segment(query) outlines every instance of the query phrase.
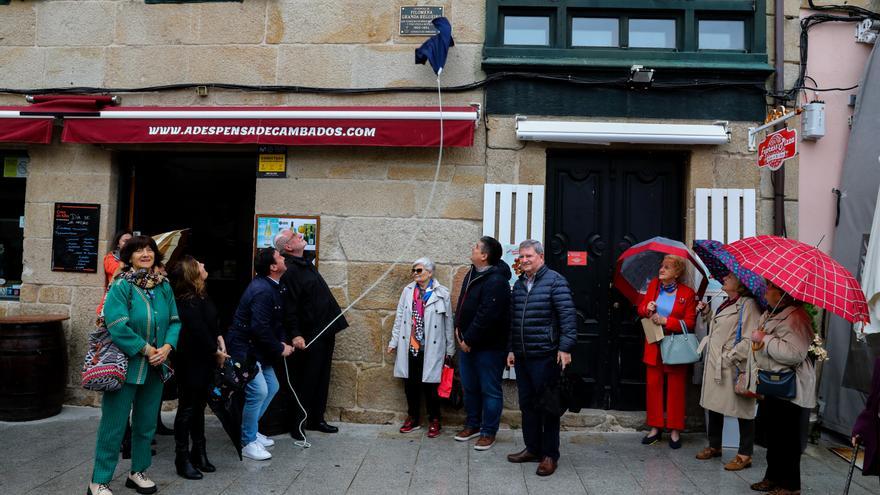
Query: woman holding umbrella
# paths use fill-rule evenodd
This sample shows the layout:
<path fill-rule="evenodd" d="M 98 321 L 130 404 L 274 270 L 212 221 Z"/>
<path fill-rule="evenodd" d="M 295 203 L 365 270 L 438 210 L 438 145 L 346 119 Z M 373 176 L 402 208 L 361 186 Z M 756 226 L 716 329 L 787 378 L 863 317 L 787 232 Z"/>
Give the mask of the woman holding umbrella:
<path fill-rule="evenodd" d="M 723 281 L 722 289 L 728 297 L 716 310 L 711 320 L 704 364 L 700 404 L 707 412 L 709 445 L 695 456 L 698 460 L 706 460 L 722 456 L 722 437 L 724 416 L 737 417 L 739 425 L 739 447 L 736 457 L 724 466 L 725 470 L 738 471 L 751 466 L 751 458 L 754 447 L 756 403 L 756 398 L 737 394 L 734 387 L 739 371 L 747 369 L 751 348 L 750 333 L 759 326 L 761 310 L 755 296 L 762 299 L 766 290 L 763 278 L 741 267 L 732 256 L 723 249 L 720 242 L 708 240 L 695 241 L 694 250 L 706 265 L 713 277 Z M 705 304 L 700 302 L 697 309 L 704 310 Z"/>
<path fill-rule="evenodd" d="M 681 447 L 680 431 L 685 427 L 685 396 L 687 376 L 689 365 L 667 365 L 663 363 L 659 344 L 645 341 L 643 361 L 646 365 L 647 424 L 651 429 L 648 435 L 641 440 L 643 444 L 650 445 L 659 441 L 662 435 L 660 429 L 665 426 L 670 429 L 669 445 L 673 450 Z M 666 255 L 662 260 L 657 277 L 650 282 L 638 310 L 639 316 L 651 319 L 654 323 L 663 327 L 664 333 L 682 333 L 682 326 L 693 329 L 696 322 L 696 296 L 694 290 L 680 282 L 686 271 L 684 258 L 674 255 Z M 666 402 L 666 419 L 664 423 L 663 391 L 665 380 L 667 389 Z"/>
<path fill-rule="evenodd" d="M 800 455 L 806 443 L 809 412 L 815 405 L 815 372 L 807 351 L 814 337 L 811 318 L 801 306 L 801 301 L 819 306 L 853 323 L 870 321 L 864 294 L 852 274 L 836 261 L 815 247 L 794 240 L 766 235 L 745 239 L 726 245 L 727 249 L 743 267 L 763 276 L 767 282 L 766 299 L 770 309 L 765 314 L 766 322 L 750 335 L 756 365 L 759 370 L 758 384 L 749 384 L 753 390 L 765 397 L 760 403 L 757 418 L 757 427 L 773 433 L 766 438 L 768 466 L 763 479 L 750 487 L 757 491 L 770 491 L 777 495 L 800 493 Z M 772 379 L 761 379 L 761 374 Z"/>
<path fill-rule="evenodd" d="M 757 420 L 764 432 L 773 432 L 766 435 L 767 457 L 767 467 L 763 480 L 752 485 L 752 489 L 759 491 L 769 491 L 776 495 L 786 495 L 800 492 L 800 457 L 806 438 L 810 410 L 816 405 L 815 388 L 815 372 L 812 362 L 808 357 L 808 351 L 813 338 L 813 330 L 810 317 L 803 308 L 801 303 L 771 282 L 767 280 L 766 298 L 770 308 L 765 314 L 766 321 L 763 326 L 753 330 L 751 337 L 755 361 L 758 369 L 784 374 L 794 372 L 795 389 L 793 397 L 769 395 L 765 395 L 760 403 Z"/>

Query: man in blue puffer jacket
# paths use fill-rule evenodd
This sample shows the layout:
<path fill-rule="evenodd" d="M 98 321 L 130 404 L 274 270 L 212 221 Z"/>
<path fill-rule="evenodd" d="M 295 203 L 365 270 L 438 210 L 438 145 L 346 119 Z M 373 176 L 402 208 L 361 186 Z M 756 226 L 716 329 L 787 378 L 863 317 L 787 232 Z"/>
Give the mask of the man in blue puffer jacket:
<path fill-rule="evenodd" d="M 524 440 L 526 447 L 521 452 L 509 455 L 508 460 L 513 463 L 540 462 L 536 472 L 540 476 L 550 476 L 556 471 L 559 455 L 559 438 L 560 418 L 558 414 L 544 411 L 539 402 L 542 392 L 571 363 L 571 352 L 575 346 L 577 335 L 576 312 L 567 279 L 544 265 L 544 249 L 541 243 L 535 240 L 525 240 L 519 246 L 520 265 L 523 273 L 514 285 L 511 306 L 511 329 L 508 351 L 508 366 L 515 365 Z"/>

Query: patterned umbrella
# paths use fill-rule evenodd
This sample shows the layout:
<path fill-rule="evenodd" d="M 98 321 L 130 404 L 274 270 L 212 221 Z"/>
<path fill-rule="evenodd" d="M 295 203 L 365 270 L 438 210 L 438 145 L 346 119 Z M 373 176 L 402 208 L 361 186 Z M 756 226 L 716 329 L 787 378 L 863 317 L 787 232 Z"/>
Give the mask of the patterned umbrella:
<path fill-rule="evenodd" d="M 766 305 L 764 298 L 766 290 L 766 285 L 763 278 L 755 273 L 746 269 L 736 261 L 735 257 L 726 250 L 721 242 L 713 240 L 695 240 L 694 245 L 694 251 L 701 259 L 714 279 L 721 281 L 731 271 L 751 292 L 762 305 Z"/>
<path fill-rule="evenodd" d="M 190 229 L 185 229 L 175 230 L 163 233 L 157 234 L 152 237 L 155 241 L 162 257 L 161 261 L 163 265 L 170 267 L 182 255 Z"/>
<path fill-rule="evenodd" d="M 651 280 L 658 276 L 658 271 L 663 259 L 667 255 L 675 255 L 688 260 L 699 273 L 701 278 L 697 292 L 701 298 L 704 293 L 708 284 L 708 273 L 705 267 L 699 259 L 684 243 L 662 237 L 655 237 L 637 244 L 624 251 L 617 260 L 614 276 L 614 285 L 629 301 L 635 305 L 639 304 Z"/>
<path fill-rule="evenodd" d="M 725 247 L 736 259 L 744 267 L 762 276 L 784 290 L 794 298 L 826 309 L 853 323 L 870 321 L 867 302 L 859 284 L 849 271 L 833 259 L 813 246 L 795 240 L 769 235 L 764 235 L 743 239 L 730 244 Z"/>

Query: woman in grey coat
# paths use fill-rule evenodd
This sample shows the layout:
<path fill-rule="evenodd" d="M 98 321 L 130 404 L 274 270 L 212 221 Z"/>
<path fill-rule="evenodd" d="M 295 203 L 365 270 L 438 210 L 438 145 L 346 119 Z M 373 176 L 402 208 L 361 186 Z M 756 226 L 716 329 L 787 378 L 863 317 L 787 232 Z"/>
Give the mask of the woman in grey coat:
<path fill-rule="evenodd" d="M 391 338 L 387 350 L 388 354 L 396 353 L 394 376 L 403 379 L 408 408 L 408 417 L 400 429 L 401 433 L 409 433 L 420 428 L 420 397 L 424 394 L 429 423 L 428 437 L 433 438 L 439 435 L 441 427 L 439 398 L 437 392 L 445 359 L 453 355 L 455 347 L 451 298 L 449 290 L 433 278 L 435 265 L 429 258 L 421 258 L 413 262 L 411 272 L 414 281 L 405 287 L 400 298 Z"/>

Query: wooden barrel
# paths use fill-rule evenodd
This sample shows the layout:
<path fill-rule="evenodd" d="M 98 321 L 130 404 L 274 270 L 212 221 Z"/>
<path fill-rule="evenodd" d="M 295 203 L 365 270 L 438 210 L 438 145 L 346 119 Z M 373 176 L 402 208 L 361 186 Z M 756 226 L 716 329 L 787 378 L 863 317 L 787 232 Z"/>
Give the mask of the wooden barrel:
<path fill-rule="evenodd" d="M 67 352 L 62 322 L 69 317 L 61 315 L 32 315 L 0 318 L 0 421 L 24 421 L 40 419 L 56 415 L 61 411 L 67 379 Z"/>

